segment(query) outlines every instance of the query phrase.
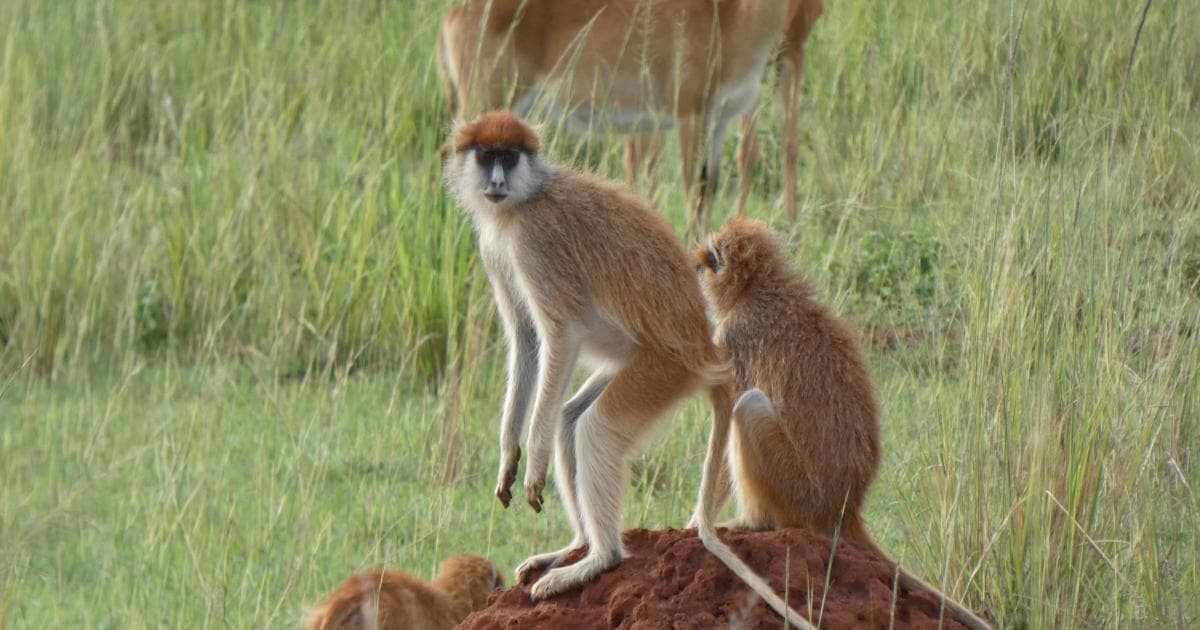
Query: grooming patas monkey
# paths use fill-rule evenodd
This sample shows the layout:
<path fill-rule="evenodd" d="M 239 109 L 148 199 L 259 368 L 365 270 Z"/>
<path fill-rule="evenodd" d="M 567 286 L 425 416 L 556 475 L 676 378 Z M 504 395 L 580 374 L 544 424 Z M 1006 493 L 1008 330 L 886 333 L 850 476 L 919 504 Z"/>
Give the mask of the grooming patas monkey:
<path fill-rule="evenodd" d="M 304 625 L 309 630 L 449 630 L 464 620 L 470 613 L 485 608 L 489 593 L 504 585 L 494 565 L 484 558 L 468 555 L 449 558 L 442 565 L 439 575 L 428 583 L 397 571 L 370 570 L 353 575 L 323 602 L 308 612 Z"/>
<path fill-rule="evenodd" d="M 678 400 L 700 387 L 726 381 L 728 374 L 711 340 L 703 295 L 686 253 L 660 215 L 622 187 L 540 160 L 536 132 L 508 112 L 493 112 L 456 128 L 446 170 L 447 184 L 471 217 L 509 344 L 508 382 L 500 430 L 501 462 L 495 494 L 507 508 L 520 454 L 518 444 L 526 417 L 530 415 L 524 485 L 527 502 L 539 512 L 551 451 L 555 453 L 556 481 L 575 536 L 562 550 L 530 557 L 516 571 L 522 582 L 535 570 L 550 568 L 530 589 L 535 601 L 573 589 L 622 562 L 621 518 L 629 475 L 627 459 L 650 435 L 652 428 Z M 563 397 L 578 358 L 591 362 L 595 370 L 564 408 Z M 742 563 L 733 569 L 770 601 L 782 601 Z M 729 401 L 721 387 L 710 390 L 717 414 L 729 415 Z M 588 554 L 574 565 L 559 567 L 569 550 L 587 544 Z"/>
<path fill-rule="evenodd" d="M 752 108 L 760 89 L 763 70 L 799 5 L 817 0 L 703 0 L 470 0 L 449 10 L 442 26 L 436 55 L 455 119 L 461 120 L 488 110 L 509 107 L 522 116 L 541 104 L 553 118 L 562 118 L 573 131 L 612 130 L 654 143 L 653 135 L 677 126 L 683 187 L 695 204 L 689 232 L 703 233 L 719 176 L 723 142 L 730 122 Z M 635 158 L 627 157 L 627 175 L 632 177 Z"/>
<path fill-rule="evenodd" d="M 879 411 L 869 370 L 854 332 L 812 296 L 813 289 L 790 268 L 772 233 L 761 222 L 736 218 L 697 251 L 697 267 L 717 324 L 716 339 L 735 371 L 729 397 L 740 392 L 732 413 L 732 428 L 718 415 L 714 421 L 695 521 L 714 517 L 728 497 L 730 475 L 739 513 L 731 527 L 754 530 L 796 526 L 840 538 L 897 566 L 878 547 L 863 525 L 862 512 L 866 492 L 876 475 L 881 459 Z M 953 616 L 970 628 L 989 628 L 987 623 L 959 604 L 897 565 L 901 585 L 909 590 L 938 592 Z"/>

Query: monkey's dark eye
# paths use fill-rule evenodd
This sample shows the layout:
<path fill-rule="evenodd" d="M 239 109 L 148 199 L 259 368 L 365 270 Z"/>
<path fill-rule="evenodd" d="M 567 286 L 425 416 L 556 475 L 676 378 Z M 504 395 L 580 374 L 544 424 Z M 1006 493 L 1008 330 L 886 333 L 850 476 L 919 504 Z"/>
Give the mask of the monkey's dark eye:
<path fill-rule="evenodd" d="M 717 257 L 714 251 L 711 248 L 706 251 L 706 264 L 714 273 L 717 272 L 719 264 Z"/>
<path fill-rule="evenodd" d="M 519 161 L 519 155 L 518 151 L 510 149 L 489 149 L 477 153 L 477 162 L 482 166 L 490 169 L 492 165 L 498 162 L 505 171 L 515 168 Z"/>
<path fill-rule="evenodd" d="M 497 159 L 499 159 L 501 166 L 507 171 L 516 167 L 519 161 L 519 156 L 518 151 L 510 150 L 508 151 L 502 151 L 498 153 Z"/>

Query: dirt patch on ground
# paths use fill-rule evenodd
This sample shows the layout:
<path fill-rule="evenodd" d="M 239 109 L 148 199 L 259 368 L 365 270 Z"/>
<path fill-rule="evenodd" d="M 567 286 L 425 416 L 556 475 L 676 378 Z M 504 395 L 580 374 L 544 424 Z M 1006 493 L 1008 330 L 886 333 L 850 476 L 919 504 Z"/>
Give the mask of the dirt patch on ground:
<path fill-rule="evenodd" d="M 488 608 L 470 615 L 459 627 L 484 630 L 527 628 L 714 628 L 719 627 L 780 628 L 783 620 L 759 599 L 714 556 L 704 549 L 694 530 L 633 530 L 623 534 L 628 560 L 581 589 L 534 605 L 529 597 L 529 584 L 491 594 Z M 757 533 L 720 530 L 721 538 L 782 595 L 786 576 L 789 604 L 827 628 L 888 628 L 893 616 L 895 628 L 939 628 L 939 599 L 930 593 L 893 592 L 893 574 L 886 563 L 844 543 L 838 544 L 831 570 L 828 564 L 832 541 L 798 529 Z M 947 617 L 940 628 L 963 628 Z M 567 560 L 573 562 L 583 555 L 578 549 Z"/>

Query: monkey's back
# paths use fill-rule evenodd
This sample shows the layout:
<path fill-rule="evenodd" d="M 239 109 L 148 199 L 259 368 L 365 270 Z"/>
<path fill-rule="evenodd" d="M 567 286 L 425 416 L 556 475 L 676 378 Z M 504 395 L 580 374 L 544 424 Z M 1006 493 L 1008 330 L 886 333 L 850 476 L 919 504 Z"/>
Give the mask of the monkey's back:
<path fill-rule="evenodd" d="M 719 341 L 734 365 L 737 392 L 757 386 L 774 404 L 785 438 L 778 441 L 775 457 L 787 464 L 773 468 L 790 473 L 753 481 L 775 497 L 789 515 L 777 515 L 777 526 L 809 526 L 821 529 L 831 528 L 842 514 L 857 516 L 880 463 L 879 409 L 867 364 L 855 332 L 824 305 L 811 298 L 811 288 L 794 272 L 782 269 L 771 282 L 750 288 L 749 294 L 723 321 Z"/>
<path fill-rule="evenodd" d="M 553 291 L 557 302 L 578 313 L 594 307 L 638 343 L 672 354 L 684 363 L 698 367 L 715 362 L 703 296 L 685 250 L 664 219 L 646 203 L 620 185 L 567 169 L 557 169 L 541 194 L 520 217 L 519 238 L 534 241 L 527 247 L 518 246 L 518 251 L 529 252 L 529 259 L 515 261 L 527 274 Z"/>
<path fill-rule="evenodd" d="M 308 624 L 309 630 L 333 630 L 363 627 L 363 619 L 378 602 L 377 620 L 379 629 L 450 630 L 471 612 L 469 605 L 419 579 L 397 571 L 370 570 L 351 576 L 314 613 Z"/>

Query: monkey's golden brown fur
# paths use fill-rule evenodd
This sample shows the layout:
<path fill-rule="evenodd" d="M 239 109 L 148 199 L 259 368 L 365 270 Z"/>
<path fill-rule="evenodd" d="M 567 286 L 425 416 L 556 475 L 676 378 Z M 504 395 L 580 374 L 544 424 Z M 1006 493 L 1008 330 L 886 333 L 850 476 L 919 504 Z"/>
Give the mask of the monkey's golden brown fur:
<path fill-rule="evenodd" d="M 735 475 L 744 490 L 738 493 L 741 528 L 799 527 L 830 533 L 840 524 L 843 537 L 853 540 L 864 538 L 860 517 L 866 493 L 876 474 L 881 460 L 879 410 L 870 375 L 855 332 L 814 298 L 812 286 L 790 269 L 772 234 L 763 224 L 747 219 L 733 220 L 697 253 L 701 264 L 709 270 L 702 277 L 717 319 L 716 339 L 734 367 L 733 395 L 755 388 L 765 393 L 780 420 L 749 426 L 735 413 L 730 452 L 746 454 L 735 459 Z M 717 257 L 718 270 L 713 273 L 707 259 L 710 252 Z"/>
<path fill-rule="evenodd" d="M 729 376 L 711 337 L 704 298 L 687 254 L 659 213 L 619 185 L 542 161 L 536 150 L 536 134 L 509 112 L 493 112 L 459 126 L 445 171 L 447 183 L 471 217 L 510 347 L 508 381 L 501 419 L 501 458 L 495 494 L 507 508 L 520 455 L 519 438 L 529 417 L 524 485 L 527 502 L 538 512 L 552 451 L 556 466 L 556 483 L 575 536 L 566 548 L 528 558 L 516 571 L 522 580 L 536 570 L 549 569 L 530 589 L 533 599 L 543 599 L 578 587 L 622 562 L 621 519 L 629 477 L 627 460 L 652 434 L 651 430 L 675 403 L 699 387 L 723 383 Z M 731 554 L 718 555 L 780 611 L 787 606 Z M 592 364 L 595 371 L 565 406 L 562 400 L 578 358 Z M 722 386 L 709 390 L 716 415 L 728 419 L 730 404 Z M 572 548 L 587 544 L 586 556 L 570 566 L 559 566 Z"/>
<path fill-rule="evenodd" d="M 450 630 L 472 613 L 485 607 L 489 593 L 504 585 L 492 562 L 480 557 L 465 555 L 451 558 L 445 561 L 438 576 L 427 582 L 397 571 L 369 570 L 354 574 L 323 602 L 309 612 L 305 624 L 307 630 Z"/>
<path fill-rule="evenodd" d="M 709 475 L 704 487 L 718 484 L 711 509 L 718 509 L 727 497 L 730 483 L 737 498 L 739 517 L 730 526 L 756 530 L 795 526 L 831 535 L 839 531 L 841 538 L 892 563 L 867 532 L 862 516 L 865 495 L 877 473 L 881 460 L 879 409 L 870 374 L 855 331 L 814 298 L 813 288 L 791 268 L 772 232 L 760 222 L 736 218 L 696 251 L 696 260 L 716 323 L 716 340 L 733 364 L 730 398 L 737 396 L 727 450 L 722 433 L 730 428 L 715 426 L 710 445 L 710 457 L 727 453 L 729 470 Z M 945 605 L 968 627 L 987 628 L 987 623 L 948 597 Z M 913 590 L 937 591 L 900 567 L 901 585 Z"/>
<path fill-rule="evenodd" d="M 517 570 L 520 577 L 537 568 L 557 566 L 571 547 L 590 543 L 589 556 L 574 566 L 553 569 L 534 586 L 533 595 L 540 598 L 572 588 L 621 561 L 620 516 L 628 473 L 625 460 L 669 407 L 706 381 L 719 359 L 710 334 L 701 291 L 686 253 L 660 215 L 619 185 L 541 161 L 529 139 L 537 135 L 509 112 L 491 112 L 455 131 L 456 152 L 447 162 L 446 181 L 469 214 L 478 234 L 482 261 L 490 279 L 510 344 L 509 380 L 501 426 L 501 467 L 495 494 L 507 506 L 520 452 L 516 445 L 529 417 L 525 477 L 526 500 L 538 511 L 552 450 L 556 451 L 558 486 L 577 536 L 570 547 L 555 553 L 533 557 Z M 596 372 L 563 411 L 562 398 L 579 356 L 596 365 Z M 517 154 L 506 168 L 490 161 L 484 170 L 476 165 L 490 153 Z M 494 202 L 483 190 L 493 169 L 505 196 Z"/>

